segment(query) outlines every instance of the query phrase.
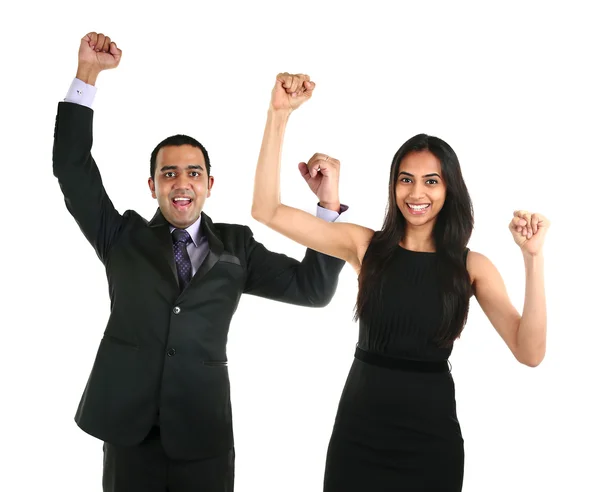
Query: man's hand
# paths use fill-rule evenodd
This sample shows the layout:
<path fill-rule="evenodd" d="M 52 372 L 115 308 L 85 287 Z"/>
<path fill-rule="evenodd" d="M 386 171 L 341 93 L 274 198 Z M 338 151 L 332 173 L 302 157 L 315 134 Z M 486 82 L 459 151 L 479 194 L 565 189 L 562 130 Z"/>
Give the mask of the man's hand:
<path fill-rule="evenodd" d="M 309 186 L 311 190 L 319 199 L 319 203 L 321 207 L 340 212 L 339 187 L 339 183 L 340 161 L 320 153 L 316 153 L 307 163 L 301 162 L 298 167 L 302 176 Z"/>
<path fill-rule="evenodd" d="M 77 73 L 76 77 L 89 85 L 94 85 L 97 77 L 101 71 L 116 68 L 119 64 L 123 52 L 117 47 L 116 43 L 111 41 L 111 38 L 101 33 L 90 32 L 81 39 L 78 57 L 79 61 Z"/>

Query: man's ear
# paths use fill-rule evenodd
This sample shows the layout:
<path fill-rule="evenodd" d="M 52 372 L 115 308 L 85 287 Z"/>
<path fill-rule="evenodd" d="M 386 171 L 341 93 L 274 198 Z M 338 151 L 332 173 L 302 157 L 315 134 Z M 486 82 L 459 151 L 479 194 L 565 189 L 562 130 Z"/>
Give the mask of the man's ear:
<path fill-rule="evenodd" d="M 154 181 L 152 177 L 151 177 L 149 178 L 148 179 L 148 185 L 151 192 L 153 198 L 156 199 L 155 185 Z"/>
<path fill-rule="evenodd" d="M 207 197 L 210 197 L 212 188 L 214 184 L 214 177 L 209 175 L 208 180 Z"/>

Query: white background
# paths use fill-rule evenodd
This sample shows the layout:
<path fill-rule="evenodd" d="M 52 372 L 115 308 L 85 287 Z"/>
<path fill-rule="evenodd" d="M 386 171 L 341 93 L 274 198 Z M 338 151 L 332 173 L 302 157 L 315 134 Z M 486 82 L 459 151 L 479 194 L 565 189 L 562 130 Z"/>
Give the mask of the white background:
<path fill-rule="evenodd" d="M 342 160 L 341 197 L 351 208 L 348 219 L 374 228 L 381 227 L 386 199 L 388 171 L 393 154 L 406 139 L 421 131 L 444 138 L 457 151 L 475 207 L 476 225 L 470 248 L 488 255 L 501 271 L 515 305 L 521 310 L 524 290 L 523 260 L 506 227 L 515 208 L 541 212 L 553 221 L 545 248 L 548 307 L 548 351 L 543 364 L 534 370 L 517 364 L 476 303 L 451 359 L 466 450 L 465 491 L 600 490 L 597 476 L 599 425 L 597 354 L 599 350 L 597 222 L 599 78 L 597 74 L 599 36 L 592 3 L 422 2 L 181 2 L 172 0 L 153 5 L 144 3 L 53 1 L 2 7 L 1 145 L 3 173 L 2 281 L 2 377 L 0 490 L 101 491 L 102 443 L 80 431 L 72 421 L 108 317 L 109 301 L 103 268 L 67 211 L 50 165 L 56 107 L 75 76 L 79 39 L 92 29 L 110 35 L 125 52 L 119 69 L 99 75 L 95 105 L 94 152 L 107 189 L 118 210 L 135 209 L 149 219 L 156 208 L 146 186 L 150 151 L 164 137 L 182 131 L 204 142 L 211 155 L 216 187 L 204 210 L 216 221 L 248 224 L 270 249 L 302 258 L 303 248 L 257 224 L 250 216 L 253 176 L 274 77 L 280 71 L 309 73 L 318 84 L 313 99 L 293 115 L 286 137 L 282 182 L 283 202 L 314 211 L 316 203 L 295 167 L 318 151 Z M 231 325 L 229 351 L 237 458 L 236 491 L 321 491 L 326 450 L 339 398 L 353 355 L 358 328 L 351 320 L 357 285 L 353 271 L 346 265 L 334 300 L 324 309 L 310 310 L 245 296 Z"/>

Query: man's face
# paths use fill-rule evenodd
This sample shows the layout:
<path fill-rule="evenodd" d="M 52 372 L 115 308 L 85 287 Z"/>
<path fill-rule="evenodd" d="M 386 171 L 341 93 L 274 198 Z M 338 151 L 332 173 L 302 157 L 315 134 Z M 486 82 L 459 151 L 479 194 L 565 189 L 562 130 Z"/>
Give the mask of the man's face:
<path fill-rule="evenodd" d="M 212 176 L 208 177 L 204 157 L 201 150 L 190 145 L 183 145 L 179 146 L 168 146 L 161 148 L 157 155 L 155 176 L 148 179 L 149 187 L 153 198 L 157 199 L 160 210 L 169 223 L 178 228 L 187 228 L 199 218 L 206 198 L 209 197 L 214 180 Z"/>

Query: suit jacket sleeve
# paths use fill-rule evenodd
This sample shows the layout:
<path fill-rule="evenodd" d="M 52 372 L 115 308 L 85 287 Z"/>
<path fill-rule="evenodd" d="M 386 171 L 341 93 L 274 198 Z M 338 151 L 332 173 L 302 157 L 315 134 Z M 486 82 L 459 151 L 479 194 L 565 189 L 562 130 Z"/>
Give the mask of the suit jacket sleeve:
<path fill-rule="evenodd" d="M 322 307 L 328 305 L 336 291 L 339 275 L 345 263 L 343 260 L 308 249 L 302 262 L 282 254 L 271 252 L 262 244 L 254 239 L 252 231 L 248 227 L 244 227 L 247 265 L 247 274 L 244 292 L 249 294 L 297 305 L 313 307 Z"/>
<path fill-rule="evenodd" d="M 68 210 L 74 218 L 87 240 L 91 243 L 100 259 L 104 262 L 124 222 L 123 216 L 117 212 L 106 192 L 97 166 L 91 154 L 93 138 L 92 134 L 93 110 L 82 105 L 66 102 L 59 102 L 55 126 L 53 153 L 53 172 L 59 183 Z"/>

